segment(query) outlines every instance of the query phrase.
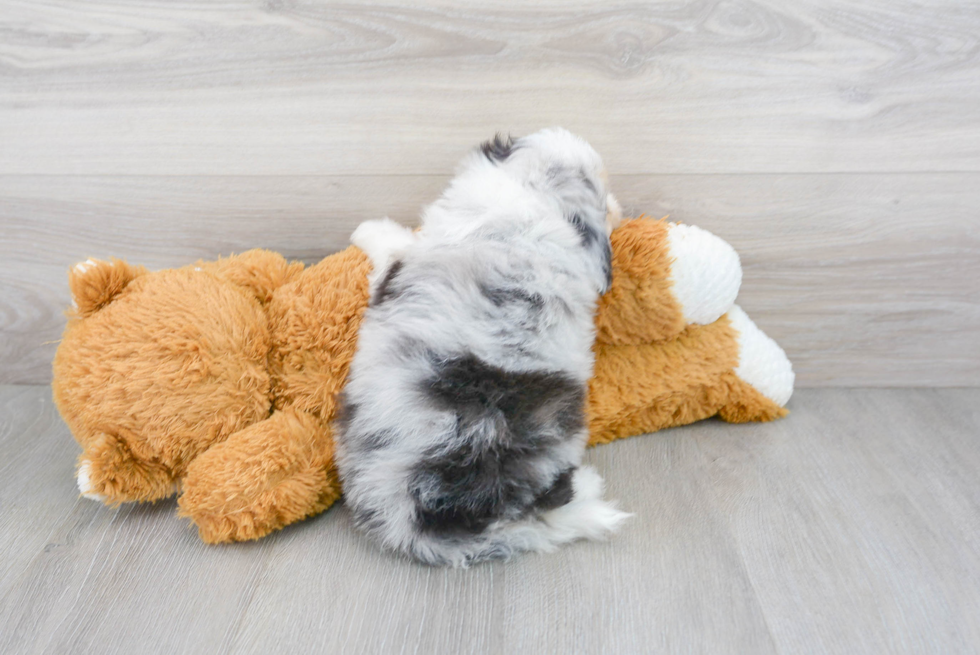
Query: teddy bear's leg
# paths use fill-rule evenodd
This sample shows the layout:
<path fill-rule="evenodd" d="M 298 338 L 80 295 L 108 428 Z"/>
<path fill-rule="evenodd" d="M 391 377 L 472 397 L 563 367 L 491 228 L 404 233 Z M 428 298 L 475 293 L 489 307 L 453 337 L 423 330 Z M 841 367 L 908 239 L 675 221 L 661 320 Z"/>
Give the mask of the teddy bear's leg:
<path fill-rule="evenodd" d="M 256 539 L 296 521 L 323 511 L 340 497 L 340 486 L 333 463 L 333 446 L 329 431 L 317 418 L 307 413 L 288 409 L 274 413 L 267 419 L 247 427 L 204 452 L 189 465 L 179 500 L 180 514 L 194 521 L 203 540 L 210 543 Z"/>
<path fill-rule="evenodd" d="M 710 325 L 690 326 L 674 339 L 665 342 L 633 345 L 598 344 L 593 378 L 589 382 L 588 408 L 591 445 L 689 423 L 716 415 L 728 422 L 768 421 L 786 415 L 784 406 L 792 393 L 794 378 L 791 364 L 782 349 L 750 320 L 736 305 L 724 316 Z"/>
<path fill-rule="evenodd" d="M 588 411 L 590 432 L 590 445 L 609 442 L 621 438 L 694 422 L 712 416 L 730 400 L 730 384 L 726 384 L 726 375 L 737 381 L 732 371 L 737 362 L 737 350 L 734 332 L 725 318 L 707 326 L 690 326 L 674 339 L 665 342 L 630 345 L 598 344 L 593 377 L 589 381 Z"/>
<path fill-rule="evenodd" d="M 736 334 L 735 338 L 738 348 L 738 363 L 733 371 L 734 375 L 732 399 L 719 412 L 720 417 L 729 422 L 744 422 L 754 420 L 766 420 L 783 415 L 786 411 L 780 411 L 788 402 L 793 392 L 795 377 L 791 363 L 785 353 L 774 340 L 760 330 L 739 306 L 735 305 L 726 315 L 731 327 Z M 774 405 L 779 409 L 773 410 L 770 405 Z"/>
<path fill-rule="evenodd" d="M 382 279 L 390 264 L 397 258 L 398 254 L 414 242 L 416 237 L 412 230 L 386 217 L 386 218 L 362 222 L 351 235 L 351 243 L 359 248 L 367 254 L 372 264 L 372 270 L 369 276 L 369 282 L 373 291 L 378 280 Z"/>
<path fill-rule="evenodd" d="M 136 501 L 153 501 L 173 495 L 175 491 L 175 483 L 168 468 L 150 458 L 134 456 L 124 442 L 109 434 L 101 433 L 87 443 L 85 450 L 79 458 L 77 480 L 79 491 L 84 497 L 109 504 Z"/>

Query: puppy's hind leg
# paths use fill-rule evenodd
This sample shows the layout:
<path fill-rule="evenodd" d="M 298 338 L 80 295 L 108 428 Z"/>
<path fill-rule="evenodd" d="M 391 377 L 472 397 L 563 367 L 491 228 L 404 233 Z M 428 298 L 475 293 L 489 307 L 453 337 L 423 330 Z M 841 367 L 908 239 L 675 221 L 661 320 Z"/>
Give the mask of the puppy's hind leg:
<path fill-rule="evenodd" d="M 350 239 L 352 244 L 364 251 L 372 262 L 372 271 L 369 275 L 369 282 L 373 292 L 377 283 L 384 275 L 391 263 L 415 241 L 416 237 L 412 230 L 387 218 L 366 221 L 361 223 L 352 234 Z"/>

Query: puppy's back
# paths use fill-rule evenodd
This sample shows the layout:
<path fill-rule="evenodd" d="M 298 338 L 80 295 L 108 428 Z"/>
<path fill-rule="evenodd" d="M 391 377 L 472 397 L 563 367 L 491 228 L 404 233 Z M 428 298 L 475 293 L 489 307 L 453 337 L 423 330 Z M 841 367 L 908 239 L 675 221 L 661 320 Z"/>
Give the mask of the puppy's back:
<path fill-rule="evenodd" d="M 587 435 L 584 413 L 585 384 L 591 364 L 592 302 L 588 293 L 577 294 L 557 281 L 550 260 L 536 260 L 511 247 L 504 258 L 491 243 L 485 247 L 440 247 L 437 258 L 407 256 L 381 284 L 365 317 L 360 344 L 344 399 L 344 417 L 338 429 L 339 460 L 347 499 L 359 525 L 387 545 L 431 563 L 463 565 L 520 550 L 549 548 L 557 537 L 543 537 L 541 516 L 573 501 L 575 478 Z M 520 545 L 513 540 L 519 526 Z"/>
<path fill-rule="evenodd" d="M 374 261 L 383 274 L 363 321 L 343 404 L 345 415 L 338 429 L 338 462 L 348 502 L 359 524 L 385 544 L 428 562 L 461 565 L 522 550 L 548 550 L 579 537 L 599 537 L 614 529 L 627 516 L 601 500 L 601 478 L 579 466 L 587 436 L 583 410 L 587 382 L 592 370 L 593 315 L 597 296 L 608 288 L 611 271 L 606 195 L 600 158 L 587 143 L 562 130 L 547 130 L 471 154 L 443 196 L 424 212 L 422 229 L 389 268 L 385 259 Z M 364 243 L 368 251 L 384 251 L 384 239 Z"/>

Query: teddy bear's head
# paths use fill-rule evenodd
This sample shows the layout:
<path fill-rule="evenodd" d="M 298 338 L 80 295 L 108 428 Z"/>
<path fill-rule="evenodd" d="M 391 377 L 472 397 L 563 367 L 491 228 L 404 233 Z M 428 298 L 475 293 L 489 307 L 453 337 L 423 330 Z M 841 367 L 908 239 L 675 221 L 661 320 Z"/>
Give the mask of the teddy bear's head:
<path fill-rule="evenodd" d="M 69 284 L 76 304 L 55 359 L 53 392 L 59 408 L 81 448 L 79 477 L 83 492 L 109 501 L 148 500 L 169 496 L 190 460 L 212 444 L 268 415 L 271 407 L 270 378 L 265 361 L 271 341 L 262 303 L 249 290 L 195 266 L 150 273 L 121 261 L 95 262 L 89 260 L 70 271 Z"/>

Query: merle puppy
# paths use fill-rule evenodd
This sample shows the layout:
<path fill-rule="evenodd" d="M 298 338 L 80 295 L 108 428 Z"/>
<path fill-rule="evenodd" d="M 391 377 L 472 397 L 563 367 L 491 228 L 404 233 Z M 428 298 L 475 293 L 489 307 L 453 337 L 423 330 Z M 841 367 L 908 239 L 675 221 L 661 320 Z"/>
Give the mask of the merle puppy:
<path fill-rule="evenodd" d="M 547 129 L 517 140 L 494 138 L 465 158 L 446 192 L 423 212 L 421 229 L 414 233 L 387 219 L 362 223 L 351 238 L 373 260 L 372 298 L 364 317 L 337 428 L 337 460 L 346 498 L 358 525 L 387 547 L 403 551 L 426 563 L 464 565 L 521 551 L 546 551 L 578 538 L 601 538 L 616 530 L 628 515 L 602 500 L 602 480 L 594 470 L 580 465 L 587 438 L 584 410 L 586 386 L 593 369 L 594 313 L 597 300 L 611 285 L 610 233 L 620 211 L 607 189 L 601 159 L 588 143 L 562 129 Z"/>

